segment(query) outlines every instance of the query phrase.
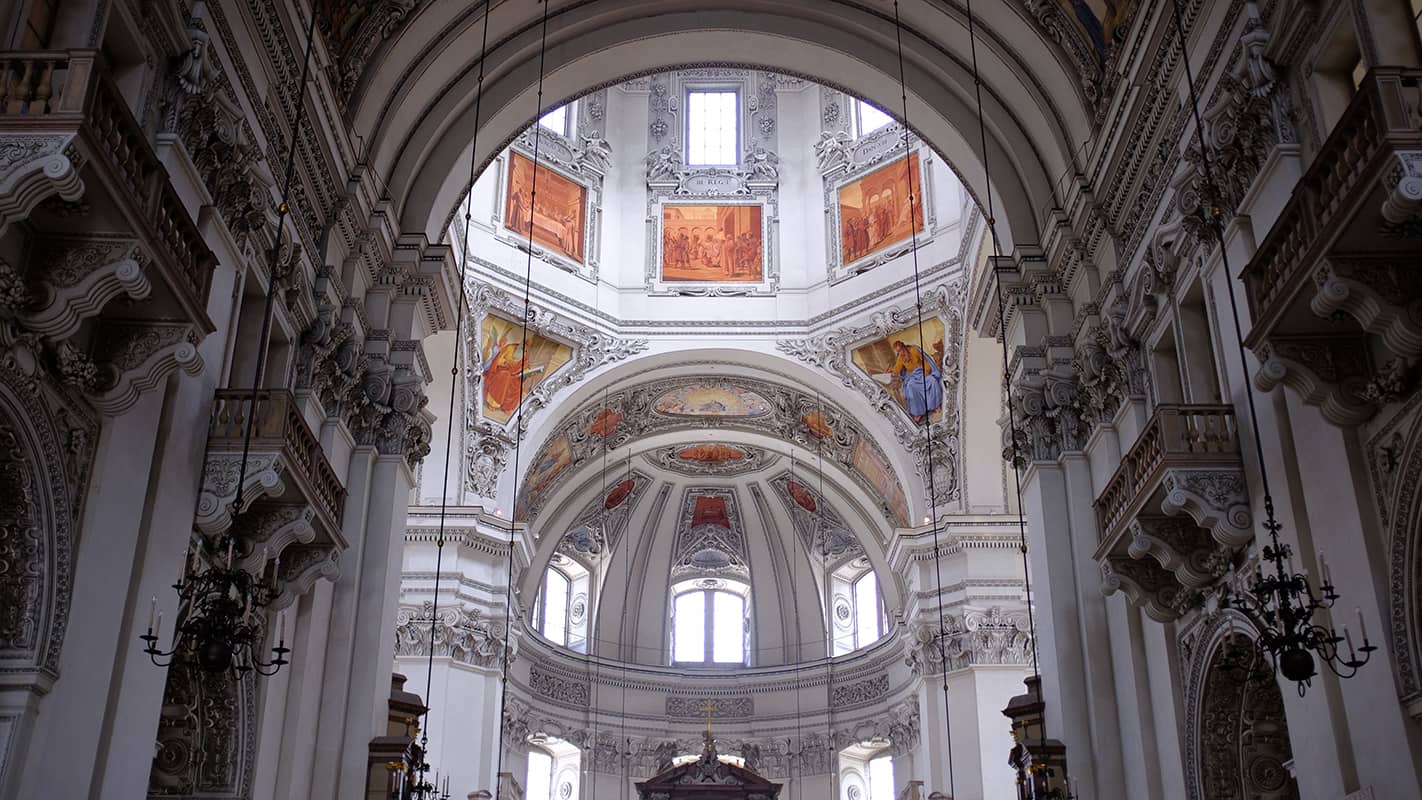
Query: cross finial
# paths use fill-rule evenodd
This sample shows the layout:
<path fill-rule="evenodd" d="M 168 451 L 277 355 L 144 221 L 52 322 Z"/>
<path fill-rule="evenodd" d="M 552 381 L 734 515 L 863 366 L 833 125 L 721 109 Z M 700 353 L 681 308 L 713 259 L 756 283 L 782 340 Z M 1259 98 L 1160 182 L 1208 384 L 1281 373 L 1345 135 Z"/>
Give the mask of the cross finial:
<path fill-rule="evenodd" d="M 712 717 L 715 711 L 720 709 L 715 703 L 708 699 L 699 709 L 706 714 L 707 728 L 708 737 L 712 732 Z"/>

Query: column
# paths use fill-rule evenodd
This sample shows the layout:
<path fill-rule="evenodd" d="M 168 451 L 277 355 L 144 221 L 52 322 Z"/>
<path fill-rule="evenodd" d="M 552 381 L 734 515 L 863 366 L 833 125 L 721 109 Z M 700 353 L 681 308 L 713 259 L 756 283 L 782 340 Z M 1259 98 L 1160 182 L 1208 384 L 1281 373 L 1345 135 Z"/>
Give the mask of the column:
<path fill-rule="evenodd" d="M 116 687 L 116 653 L 120 652 L 130 585 L 141 564 L 135 563 L 141 550 L 146 506 L 133 500 L 148 496 L 165 393 L 152 391 L 126 414 L 102 424 L 89 489 L 78 530 L 83 533 L 74 551 L 73 585 L 82 589 L 73 594 L 65 636 L 57 681 L 48 695 L 38 699 L 39 712 L 34 729 L 19 745 L 29 745 L 28 753 L 18 753 L 21 776 L 17 796 L 87 797 L 93 772 L 83 766 L 97 763 L 106 707 Z M 144 601 L 141 607 L 145 627 L 149 605 Z M 171 612 L 164 617 L 171 634 Z"/>

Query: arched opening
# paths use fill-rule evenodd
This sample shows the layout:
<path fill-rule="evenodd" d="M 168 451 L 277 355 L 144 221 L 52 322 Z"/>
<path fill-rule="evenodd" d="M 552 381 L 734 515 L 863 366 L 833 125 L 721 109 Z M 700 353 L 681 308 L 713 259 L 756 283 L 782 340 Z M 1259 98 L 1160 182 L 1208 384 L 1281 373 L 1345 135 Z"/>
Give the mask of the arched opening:
<path fill-rule="evenodd" d="M 1293 756 L 1281 692 L 1271 664 L 1248 635 L 1230 628 L 1219 637 L 1208 658 L 1197 714 L 1192 716 L 1198 739 L 1195 796 L 1204 800 L 1296 800 L 1300 793 L 1291 773 Z"/>

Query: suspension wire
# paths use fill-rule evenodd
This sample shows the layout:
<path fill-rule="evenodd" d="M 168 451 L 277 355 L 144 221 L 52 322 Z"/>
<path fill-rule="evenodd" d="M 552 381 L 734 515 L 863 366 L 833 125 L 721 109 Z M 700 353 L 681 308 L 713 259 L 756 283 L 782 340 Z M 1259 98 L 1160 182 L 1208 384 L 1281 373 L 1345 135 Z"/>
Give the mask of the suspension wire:
<path fill-rule="evenodd" d="M 1016 495 L 1019 541 L 1024 583 L 1024 591 L 1032 658 L 1032 677 L 1040 700 L 1040 671 L 1033 599 L 1021 474 L 1018 465 L 1022 463 L 1010 363 L 1008 334 L 1006 327 L 1006 307 L 1001 280 L 997 277 L 998 263 L 1002 256 L 1001 243 L 997 233 L 985 117 L 983 111 L 982 86 L 977 51 L 976 21 L 971 0 L 965 0 L 967 16 L 972 70 L 986 198 L 988 234 L 993 248 L 993 280 L 1002 341 L 1003 388 L 1008 422 L 1012 473 Z M 1040 702 L 1040 742 L 1044 750 L 1047 742 L 1046 703 Z"/>
<path fill-rule="evenodd" d="M 952 750 L 952 725 L 949 705 L 948 666 L 946 655 L 947 626 L 941 567 L 941 557 L 937 503 L 936 474 L 934 468 L 934 436 L 932 426 L 932 409 L 925 408 L 922 423 L 927 450 L 926 469 L 928 476 L 932 539 L 939 625 L 937 641 L 943 671 L 942 688 L 947 756 L 946 760 L 949 782 L 949 796 L 956 796 L 954 761 Z M 913 282 L 919 344 L 919 356 L 923 363 L 920 367 L 920 388 L 926 390 L 929 378 L 923 371 L 929 361 L 923 329 L 923 308 L 917 233 L 919 220 L 914 208 L 911 173 L 910 176 L 909 214 L 911 226 L 911 249 L 914 277 Z M 894 23 L 901 98 L 901 110 L 903 122 L 904 162 L 906 173 L 912 168 L 911 153 L 911 136 L 906 89 L 906 75 L 901 23 L 898 0 L 894 0 Z M 918 199 L 922 204 L 922 185 Z"/>
<path fill-rule="evenodd" d="M 795 701 L 795 751 L 787 747 L 789 762 L 787 766 L 787 774 L 791 779 L 795 795 L 803 800 L 804 746 L 802 728 L 802 714 L 800 670 L 796 669 L 793 674 Z M 804 644 L 801 629 L 800 599 L 797 591 L 799 561 L 795 556 L 795 550 L 792 546 L 788 552 L 791 563 L 791 593 L 795 600 L 794 605 L 796 617 L 795 634 L 800 641 L 798 646 L 803 648 Z M 789 442 L 790 460 L 790 481 L 795 481 L 796 454 L 793 439 Z M 793 771 L 798 760 L 800 768 L 800 775 L 796 776 Z M 788 651 L 789 641 L 782 644 L 783 650 Z M 825 636 L 826 648 L 829 653 L 828 635 Z"/>
<path fill-rule="evenodd" d="M 248 411 L 244 420 L 243 445 L 236 487 L 237 493 L 232 505 L 232 516 L 235 520 L 243 511 L 243 488 L 247 471 L 259 396 L 264 376 L 278 281 L 287 275 L 278 276 L 283 222 L 289 214 L 288 202 L 294 177 L 296 152 L 299 146 L 301 129 L 306 116 L 305 91 L 310 72 L 317 14 L 313 5 L 307 27 L 301 75 L 296 94 L 296 115 L 292 125 L 290 146 L 286 155 L 278 213 L 270 254 L 267 292 L 264 302 L 264 308 Z M 236 533 L 229 533 L 230 540 L 235 541 Z"/>
<path fill-rule="evenodd" d="M 607 502 L 608 436 L 607 416 L 610 381 L 604 384 L 602 392 L 601 412 L 594 420 L 601 430 L 601 469 L 599 477 L 600 489 L 597 501 L 598 529 L 602 542 L 603 558 L 610 562 L 611 557 Z M 599 711 L 596 696 L 597 688 L 592 688 L 590 692 L 591 708 L 593 720 L 593 752 L 588 773 L 593 776 L 590 797 L 594 800 L 597 795 L 596 764 L 599 730 Z M 600 277 L 595 276 L 593 280 L 594 302 L 594 320 L 600 319 Z M 592 655 L 592 633 L 596 629 L 590 612 L 586 624 L 587 635 L 584 650 Z M 591 658 L 591 679 L 593 687 L 598 685 L 600 658 Z M 623 630 L 625 635 L 625 622 L 626 602 L 623 603 Z M 588 592 L 590 607 L 593 587 L 591 579 Z M 622 690 L 625 710 L 625 685 Z M 624 504 L 631 500 L 630 496 L 623 500 Z M 625 734 L 625 718 L 622 726 Z"/>
<path fill-rule="evenodd" d="M 1218 198 L 1218 188 L 1208 146 L 1204 137 L 1204 125 L 1200 109 L 1200 100 L 1194 75 L 1189 60 L 1189 52 L 1184 27 L 1183 13 L 1178 0 L 1171 0 L 1177 40 L 1181 49 L 1183 66 L 1191 101 L 1191 106 L 1206 185 L 1212 194 L 1210 213 L 1214 224 L 1210 225 L 1218 243 L 1238 352 L 1256 453 L 1257 465 L 1264 494 L 1264 501 L 1267 520 L 1265 524 L 1277 544 L 1277 534 L 1273 501 L 1252 384 L 1248 377 L 1248 365 L 1240 314 L 1234 286 L 1235 277 L 1232 272 L 1221 223 L 1222 209 L 1214 203 Z"/>
<path fill-rule="evenodd" d="M 819 589 L 824 607 L 826 650 L 826 732 L 828 741 L 833 742 L 833 670 L 834 646 L 832 597 L 829 568 L 828 537 L 824 521 L 824 510 L 826 503 L 823 463 L 823 439 L 816 436 L 816 453 L 818 478 L 817 523 L 815 535 L 810 538 L 812 546 L 816 536 L 821 537 L 820 556 L 822 560 L 822 584 Z M 832 790 L 837 789 L 838 775 L 838 765 L 834 764 L 830 772 Z M 824 418 L 822 395 L 816 390 L 816 406 L 822 422 Z"/>
<path fill-rule="evenodd" d="M 489 23 L 490 3 L 486 0 L 474 110 L 473 127 L 470 150 L 469 184 L 470 190 L 465 199 L 464 220 L 464 232 L 458 277 L 459 291 L 452 357 L 450 398 L 446 418 L 447 426 L 438 528 L 436 543 L 436 563 L 431 610 L 429 647 L 425 688 L 425 707 L 421 732 L 421 762 L 419 766 L 420 784 L 424 784 L 424 778 L 428 768 L 428 751 L 429 714 L 432 707 L 432 678 L 442 565 L 449 497 L 449 476 L 455 425 L 455 402 L 464 337 L 463 330 L 467 299 L 467 274 L 469 258 L 473 187 L 476 167 L 485 61 Z M 463 483 L 461 479 L 459 486 L 461 498 Z"/>
<path fill-rule="evenodd" d="M 520 465 L 524 423 L 522 402 L 525 397 L 525 385 L 528 360 L 528 326 L 531 309 L 531 276 L 534 244 L 532 218 L 539 174 L 538 160 L 542 136 L 538 118 L 543 112 L 543 95 L 547 46 L 547 35 L 550 0 L 543 0 L 539 52 L 539 60 L 535 115 L 533 123 L 533 164 L 528 211 L 530 220 L 525 270 L 525 280 L 521 329 L 519 373 L 519 408 L 514 427 L 514 453 L 511 508 L 509 522 L 509 557 L 506 576 L 507 596 L 505 614 L 505 643 L 501 668 L 501 681 L 499 711 L 500 743 L 496 759 L 495 796 L 499 796 L 504 753 L 504 732 L 503 715 L 507 707 L 514 598 L 513 577 L 516 552 Z"/>

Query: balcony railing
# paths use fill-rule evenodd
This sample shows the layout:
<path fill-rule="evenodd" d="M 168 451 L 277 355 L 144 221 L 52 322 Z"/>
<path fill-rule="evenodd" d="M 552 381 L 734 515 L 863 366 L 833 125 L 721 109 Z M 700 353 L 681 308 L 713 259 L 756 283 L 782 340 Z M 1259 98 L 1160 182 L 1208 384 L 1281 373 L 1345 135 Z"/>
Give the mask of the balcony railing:
<path fill-rule="evenodd" d="M 1238 465 L 1240 461 L 1238 434 L 1232 406 L 1227 405 L 1160 405 L 1094 504 L 1103 542 L 1113 541 L 1159 489 L 1166 470 L 1172 467 L 1190 467 L 1220 464 Z"/>
<path fill-rule="evenodd" d="M 1363 240 L 1376 249 L 1387 242 L 1378 235 L 1381 205 L 1374 189 L 1395 168 L 1397 152 L 1422 149 L 1422 119 L 1417 112 L 1422 105 L 1422 69 L 1379 68 L 1370 73 L 1315 158 L 1259 249 L 1243 272 L 1253 325 L 1247 344 L 1257 348 L 1279 326 L 1302 292 L 1311 291 L 1313 269 L 1335 246 Z M 1371 223 L 1368 229 L 1350 230 L 1356 219 Z M 1378 206 L 1368 212 L 1369 202 Z"/>
<path fill-rule="evenodd" d="M 0 51 L 0 131 L 73 134 L 81 158 L 93 167 L 103 187 L 87 186 L 106 190 L 139 235 L 151 246 L 160 272 L 187 317 L 207 332 L 214 330 L 205 310 L 215 259 L 170 182 L 166 170 L 120 92 L 99 63 L 97 50 L 63 51 Z"/>
<path fill-rule="evenodd" d="M 346 494 L 344 486 L 326 459 L 319 442 L 302 417 L 294 396 L 287 390 L 262 390 L 257 396 L 251 450 L 252 454 L 277 453 L 285 460 L 286 474 L 313 508 L 334 541 L 344 544 L 339 534 Z M 211 416 L 209 439 L 209 452 L 241 452 L 248 410 L 251 406 L 251 393 L 247 390 L 224 389 L 217 392 Z"/>

